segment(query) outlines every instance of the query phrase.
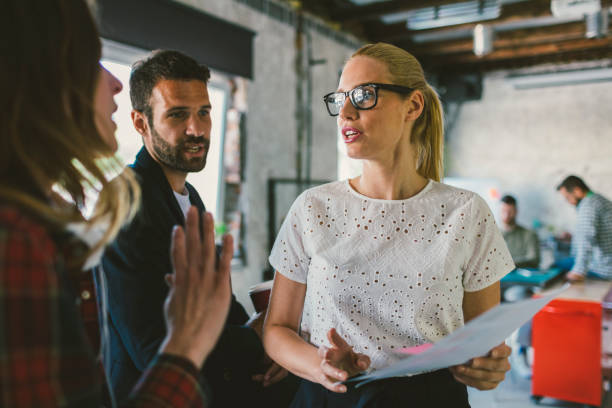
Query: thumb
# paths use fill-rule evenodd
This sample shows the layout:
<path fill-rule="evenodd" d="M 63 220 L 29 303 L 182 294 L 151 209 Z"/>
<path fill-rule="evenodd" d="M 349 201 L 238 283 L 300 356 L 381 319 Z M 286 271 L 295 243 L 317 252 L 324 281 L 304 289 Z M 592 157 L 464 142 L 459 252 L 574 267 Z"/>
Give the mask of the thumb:
<path fill-rule="evenodd" d="M 338 334 L 335 328 L 332 328 L 328 331 L 327 336 L 329 341 L 332 346 L 340 349 L 345 348 L 351 348 L 347 342 Z"/>

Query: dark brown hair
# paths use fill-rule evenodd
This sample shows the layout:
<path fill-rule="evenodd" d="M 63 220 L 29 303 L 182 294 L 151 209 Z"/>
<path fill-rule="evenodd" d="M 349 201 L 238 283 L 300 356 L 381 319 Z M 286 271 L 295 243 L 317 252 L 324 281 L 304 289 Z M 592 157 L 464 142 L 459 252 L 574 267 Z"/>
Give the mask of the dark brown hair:
<path fill-rule="evenodd" d="M 590 191 L 589 187 L 585 183 L 582 179 L 574 175 L 571 175 L 567 177 L 557 186 L 557 190 L 560 190 L 562 188 L 566 189 L 569 192 L 571 192 L 577 187 L 586 192 Z"/>
<path fill-rule="evenodd" d="M 161 80 L 200 80 L 206 84 L 210 77 L 210 71 L 208 67 L 204 65 L 200 65 L 197 61 L 190 57 L 177 51 L 167 50 L 156 50 L 148 57 L 133 64 L 130 79 L 130 96 L 133 109 L 145 114 L 150 124 L 152 124 L 152 113 L 150 102 L 152 91 L 156 84 Z"/>

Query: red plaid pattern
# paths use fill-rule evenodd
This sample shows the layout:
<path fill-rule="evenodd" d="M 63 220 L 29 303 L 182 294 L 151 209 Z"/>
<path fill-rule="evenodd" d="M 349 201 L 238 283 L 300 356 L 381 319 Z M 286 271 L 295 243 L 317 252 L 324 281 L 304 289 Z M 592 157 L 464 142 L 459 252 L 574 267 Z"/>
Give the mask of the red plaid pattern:
<path fill-rule="evenodd" d="M 0 407 L 15 407 L 100 406 L 103 379 L 93 351 L 97 348 L 94 320 L 83 321 L 83 316 L 95 318 L 95 293 L 90 285 L 90 277 L 84 280 L 79 268 L 68 268 L 66 260 L 75 249 L 74 241 L 67 236 L 53 236 L 44 224 L 13 206 L 0 205 Z M 133 407 L 205 407 L 204 394 L 198 382 L 198 371 L 189 361 L 174 356 L 160 355 L 151 365 L 132 394 L 127 405 Z M 83 295 L 83 290 L 88 290 L 90 297 Z M 94 344 L 87 337 L 88 330 Z"/>

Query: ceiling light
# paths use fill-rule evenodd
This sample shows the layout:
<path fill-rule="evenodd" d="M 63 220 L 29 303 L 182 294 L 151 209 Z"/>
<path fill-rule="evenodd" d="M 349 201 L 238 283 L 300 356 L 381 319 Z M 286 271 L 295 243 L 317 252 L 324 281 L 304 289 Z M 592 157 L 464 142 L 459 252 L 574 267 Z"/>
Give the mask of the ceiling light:
<path fill-rule="evenodd" d="M 492 26 L 484 24 L 478 24 L 474 27 L 473 34 L 473 50 L 475 55 L 479 56 L 483 56 L 492 52 L 493 48 L 494 35 L 494 31 Z"/>

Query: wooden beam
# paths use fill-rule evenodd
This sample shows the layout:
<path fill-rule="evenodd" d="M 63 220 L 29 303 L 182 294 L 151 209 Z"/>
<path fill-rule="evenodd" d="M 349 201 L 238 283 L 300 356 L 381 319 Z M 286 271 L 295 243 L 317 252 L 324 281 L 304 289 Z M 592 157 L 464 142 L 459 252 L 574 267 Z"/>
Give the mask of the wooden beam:
<path fill-rule="evenodd" d="M 472 52 L 453 55 L 436 56 L 424 55 L 416 55 L 425 65 L 434 69 L 444 67 L 459 69 L 459 67 L 471 67 L 477 70 L 489 66 L 512 66 L 518 64 L 522 61 L 534 61 L 555 60 L 567 62 L 572 58 L 589 59 L 594 55 L 604 56 L 608 57 L 612 56 L 612 37 L 596 39 L 581 39 L 562 42 L 495 50 L 491 53 L 481 57 L 476 56 Z"/>
<path fill-rule="evenodd" d="M 366 27 L 365 32 L 369 40 L 376 41 L 394 42 L 411 37 L 416 34 L 440 33 L 462 29 L 473 29 L 477 23 L 470 23 L 462 24 L 446 27 L 423 30 L 408 30 L 405 22 L 386 25 L 381 22 L 378 22 L 370 27 Z M 526 2 L 512 3 L 503 5 L 500 15 L 497 19 L 487 20 L 486 23 L 493 25 L 507 23 L 529 18 L 548 17 L 552 15 L 550 9 L 550 0 L 532 0 Z"/>
<path fill-rule="evenodd" d="M 498 50 L 508 48 L 518 48 L 522 46 L 533 46 L 543 44 L 575 40 L 579 40 L 585 38 L 585 24 L 582 22 L 573 22 L 552 26 L 541 27 L 496 33 L 494 38 L 493 49 Z M 416 45 L 410 42 L 397 45 L 408 50 L 416 55 L 434 55 L 468 53 L 473 51 L 473 40 L 470 38 L 458 40 L 434 42 Z"/>
<path fill-rule="evenodd" d="M 333 20 L 341 22 L 349 22 L 362 21 L 376 19 L 384 15 L 393 13 L 402 12 L 424 8 L 463 2 L 468 0 L 414 0 L 410 1 L 404 0 L 388 0 L 388 1 L 359 6 L 348 8 L 337 9 L 331 12 L 331 16 Z"/>
<path fill-rule="evenodd" d="M 612 56 L 612 50 L 608 47 L 594 49 L 573 51 L 559 54 L 550 54 L 512 59 L 508 60 L 498 60 L 464 64 L 453 64 L 448 62 L 436 65 L 426 60 L 421 61 L 425 70 L 429 72 L 460 73 L 467 73 L 484 72 L 504 69 L 505 70 L 519 69 L 544 64 L 565 64 L 578 61 L 586 61 L 609 60 Z"/>

